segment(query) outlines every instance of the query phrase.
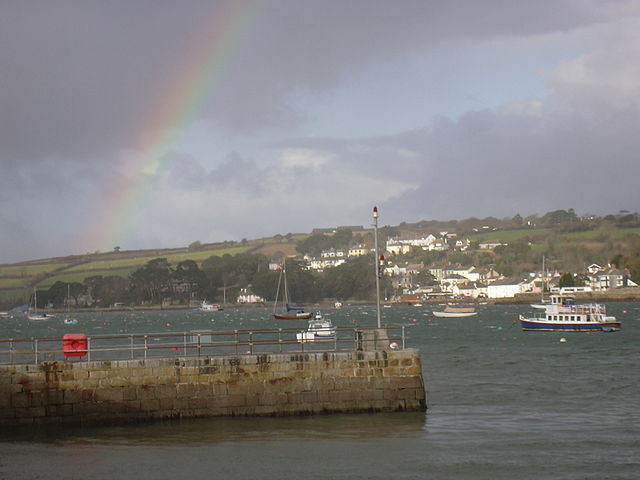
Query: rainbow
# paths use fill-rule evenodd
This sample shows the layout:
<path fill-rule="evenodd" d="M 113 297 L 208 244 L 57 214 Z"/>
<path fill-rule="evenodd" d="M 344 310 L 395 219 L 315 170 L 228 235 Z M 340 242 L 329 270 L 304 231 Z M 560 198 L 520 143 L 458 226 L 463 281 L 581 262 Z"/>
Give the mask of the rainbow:
<path fill-rule="evenodd" d="M 156 186 L 160 172 L 168 166 L 170 150 L 176 146 L 188 127 L 197 116 L 202 107 L 224 75 L 227 64 L 245 37 L 248 29 L 255 19 L 260 2 L 254 1 L 233 0 L 228 2 L 215 2 L 209 17 L 204 23 L 204 28 L 195 35 L 195 48 L 187 54 L 186 66 L 184 61 L 173 71 L 184 72 L 171 81 L 155 110 L 140 130 L 149 133 L 134 150 L 135 154 L 126 169 L 130 174 L 121 176 L 119 180 L 112 185 L 103 206 L 103 214 L 98 216 L 100 225 L 92 231 L 86 245 L 109 249 L 125 243 L 134 232 L 132 222 L 134 213 L 145 201 Z"/>

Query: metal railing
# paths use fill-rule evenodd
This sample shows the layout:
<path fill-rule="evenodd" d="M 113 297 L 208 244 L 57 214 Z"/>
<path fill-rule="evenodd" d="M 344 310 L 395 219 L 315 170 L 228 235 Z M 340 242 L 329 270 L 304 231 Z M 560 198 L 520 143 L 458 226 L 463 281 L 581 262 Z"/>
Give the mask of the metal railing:
<path fill-rule="evenodd" d="M 178 333 L 88 335 L 80 340 L 80 347 L 69 348 L 70 344 L 62 337 L 23 338 L 19 339 L 0 339 L 0 364 L 35 364 L 54 361 L 86 361 L 141 360 L 151 358 L 227 356 L 278 353 L 325 352 L 364 350 L 379 348 L 379 346 L 368 345 L 364 332 L 376 330 L 353 327 L 335 327 L 335 335 L 324 337 L 317 337 L 312 340 L 301 340 L 296 336 L 302 332 L 299 328 L 262 329 L 221 331 L 197 330 Z M 406 326 L 385 326 L 386 335 L 384 348 L 404 350 L 406 341 Z"/>

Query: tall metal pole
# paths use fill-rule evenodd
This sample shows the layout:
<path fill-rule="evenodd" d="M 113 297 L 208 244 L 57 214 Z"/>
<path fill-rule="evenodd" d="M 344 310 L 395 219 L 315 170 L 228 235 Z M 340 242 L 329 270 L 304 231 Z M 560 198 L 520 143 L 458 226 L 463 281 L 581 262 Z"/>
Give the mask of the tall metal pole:
<path fill-rule="evenodd" d="M 375 258 L 376 297 L 377 317 L 377 327 L 381 329 L 381 321 L 380 298 L 380 266 L 378 246 L 378 210 L 376 205 L 373 208 L 374 232 Z"/>

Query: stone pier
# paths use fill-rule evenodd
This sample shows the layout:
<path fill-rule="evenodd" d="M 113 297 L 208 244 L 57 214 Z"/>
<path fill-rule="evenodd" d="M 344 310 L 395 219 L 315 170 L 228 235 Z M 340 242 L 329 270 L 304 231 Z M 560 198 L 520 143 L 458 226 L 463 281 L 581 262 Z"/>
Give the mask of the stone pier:
<path fill-rule="evenodd" d="M 0 365 L 0 425 L 27 425 L 57 423 L 74 424 L 119 423 L 158 419 L 221 416 L 275 416 L 329 413 L 413 411 L 426 409 L 426 395 L 419 352 L 415 349 L 397 350 L 364 350 L 360 351 L 276 354 L 88 362 L 66 361 L 48 362 L 32 365 Z"/>

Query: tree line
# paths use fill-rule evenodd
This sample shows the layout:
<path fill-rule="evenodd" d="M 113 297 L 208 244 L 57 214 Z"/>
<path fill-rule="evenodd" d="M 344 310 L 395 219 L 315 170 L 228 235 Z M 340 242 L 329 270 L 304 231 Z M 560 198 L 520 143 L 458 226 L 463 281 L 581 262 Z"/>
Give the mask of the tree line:
<path fill-rule="evenodd" d="M 164 258 L 153 259 L 131 273 L 128 277 L 95 275 L 87 278 L 82 282 L 57 282 L 48 289 L 37 292 L 39 305 L 51 304 L 56 308 L 63 308 L 66 304 L 68 292 L 73 305 L 108 307 L 118 303 L 129 305 L 158 305 L 169 303 L 175 305 L 185 305 L 195 301 L 207 300 L 222 303 L 226 296 L 227 303 L 234 303 L 241 292 L 248 292 L 263 298 L 267 302 L 275 302 L 280 273 L 280 269 L 270 270 L 268 258 L 262 255 L 241 253 L 236 255 L 211 256 L 200 265 L 192 260 L 185 260 L 173 266 Z M 286 259 L 286 266 L 289 294 L 295 303 L 305 303 L 316 302 L 327 298 L 345 300 L 372 300 L 375 296 L 375 283 L 373 258 L 360 257 L 349 261 L 345 264 L 321 273 L 305 270 L 301 263 L 293 259 Z"/>

